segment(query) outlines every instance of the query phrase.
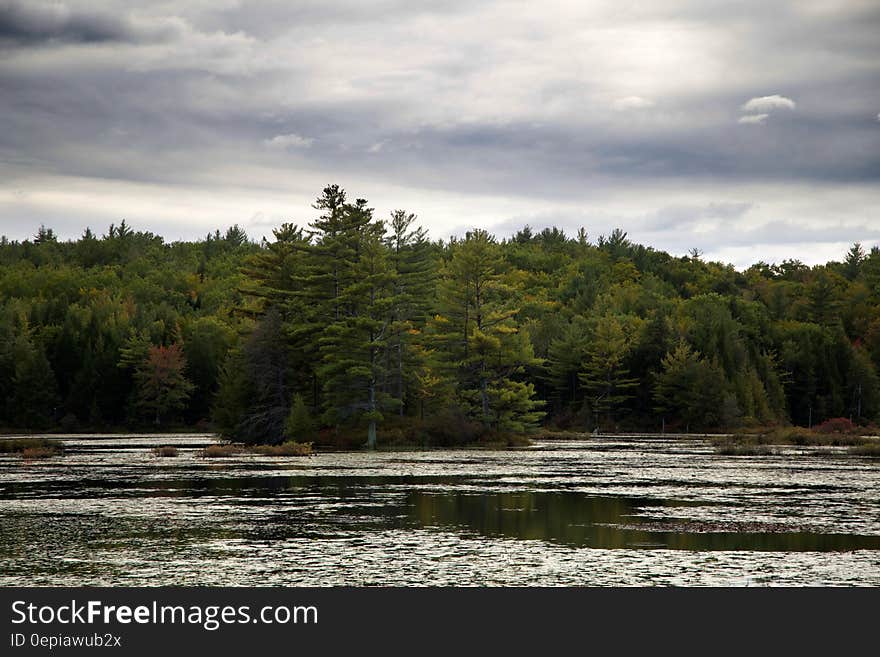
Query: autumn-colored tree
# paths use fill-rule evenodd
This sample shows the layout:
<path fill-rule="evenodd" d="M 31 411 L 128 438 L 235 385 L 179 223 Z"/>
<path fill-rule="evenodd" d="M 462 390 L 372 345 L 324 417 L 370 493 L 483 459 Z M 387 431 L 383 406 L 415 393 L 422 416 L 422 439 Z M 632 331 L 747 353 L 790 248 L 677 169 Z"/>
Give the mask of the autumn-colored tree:
<path fill-rule="evenodd" d="M 137 404 L 143 411 L 151 416 L 157 425 L 174 413 L 184 408 L 194 386 L 185 376 L 186 361 L 181 347 L 178 343 L 168 346 L 151 346 L 148 350 L 146 358 L 136 370 L 135 376 L 138 386 Z"/>

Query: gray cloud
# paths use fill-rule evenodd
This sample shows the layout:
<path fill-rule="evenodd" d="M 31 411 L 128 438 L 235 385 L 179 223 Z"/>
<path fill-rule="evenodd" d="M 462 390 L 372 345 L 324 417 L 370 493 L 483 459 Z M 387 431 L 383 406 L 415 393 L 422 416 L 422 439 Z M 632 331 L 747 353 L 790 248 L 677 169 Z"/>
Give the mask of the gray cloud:
<path fill-rule="evenodd" d="M 707 225 L 715 225 L 716 239 L 764 238 L 742 228 L 805 220 L 870 225 L 880 204 L 880 130 L 876 118 L 880 100 L 880 11 L 874 1 L 849 0 L 834 7 L 802 2 L 701 2 L 690 0 L 622 6 L 610 0 L 542 6 L 523 0 L 361 3 L 354 0 L 242 3 L 233 0 L 14 2 L 0 0 L 0 200 L 0 231 L 18 237 L 34 233 L 34 222 L 59 216 L 48 201 L 23 202 L 11 194 L 12 184 L 41 200 L 40 192 L 65 190 L 73 178 L 116 200 L 108 207 L 142 204 L 128 213 L 148 220 L 157 209 L 148 200 L 161 195 L 171 229 L 199 236 L 215 220 L 247 219 L 310 214 L 309 199 L 331 180 L 390 208 L 407 202 L 438 236 L 476 220 L 499 226 L 512 218 L 543 217 L 573 225 L 584 218 L 626 228 L 669 246 L 695 245 Z M 88 216 L 88 194 L 78 196 L 69 216 Z M 222 208 L 205 201 L 196 213 L 190 199 L 224 199 Z M 173 222 L 175 197 L 180 199 L 180 222 Z M 184 229 L 196 215 L 203 224 Z M 130 193 L 147 185 L 154 193 Z"/>

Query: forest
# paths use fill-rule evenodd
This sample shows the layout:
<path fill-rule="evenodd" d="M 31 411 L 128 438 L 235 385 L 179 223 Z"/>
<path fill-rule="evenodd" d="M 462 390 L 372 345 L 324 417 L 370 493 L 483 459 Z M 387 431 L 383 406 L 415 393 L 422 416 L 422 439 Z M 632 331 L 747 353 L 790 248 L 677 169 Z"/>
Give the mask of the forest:
<path fill-rule="evenodd" d="M 399 209 L 380 219 L 364 199 L 350 199 L 341 187 L 330 184 L 316 200 L 313 216 L 275 228 L 272 239 L 255 242 L 237 225 L 194 242 L 172 242 L 120 222 L 99 236 L 87 228 L 77 241 L 60 241 L 50 227 L 23 241 L 0 240 L 0 429 L 7 431 L 79 431 L 201 428 L 247 444 L 273 444 L 292 439 L 330 446 L 453 445 L 514 438 L 541 429 L 588 431 L 704 431 L 793 424 L 807 427 L 839 416 L 867 426 L 880 415 L 880 249 L 853 245 L 840 261 L 810 267 L 798 261 L 760 262 L 743 271 L 722 263 L 705 261 L 697 249 L 681 258 L 630 241 L 622 229 L 595 238 L 582 228 L 574 236 L 552 227 L 537 232 L 526 226 L 511 237 L 499 239 L 480 228 L 447 240 L 431 239 L 412 213 Z"/>

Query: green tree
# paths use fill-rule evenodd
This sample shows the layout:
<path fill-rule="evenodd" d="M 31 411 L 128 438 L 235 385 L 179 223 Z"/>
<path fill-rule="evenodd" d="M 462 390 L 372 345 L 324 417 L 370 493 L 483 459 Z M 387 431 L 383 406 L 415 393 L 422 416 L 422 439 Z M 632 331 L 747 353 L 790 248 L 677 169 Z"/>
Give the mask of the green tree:
<path fill-rule="evenodd" d="M 717 364 L 706 361 L 693 351 L 687 343 L 680 341 L 673 351 L 664 356 L 661 371 L 656 377 L 654 398 L 657 412 L 665 414 L 670 414 L 684 423 L 686 432 L 693 426 L 708 427 L 719 425 L 723 413 L 729 418 L 735 418 L 738 414 L 738 410 L 733 399 L 725 395 L 725 382 L 723 372 Z"/>
<path fill-rule="evenodd" d="M 517 380 L 527 365 L 538 365 L 528 336 L 520 331 L 515 321 L 518 309 L 512 306 L 510 290 L 501 283 L 502 261 L 497 243 L 483 230 L 474 230 L 453 246 L 451 258 L 442 268 L 439 288 L 441 313 L 434 318 L 434 332 L 439 351 L 443 353 L 446 368 L 455 382 L 458 399 L 468 415 L 481 421 L 487 429 L 491 427 L 501 430 L 520 430 L 534 424 L 544 413 L 537 410 L 542 403 L 534 399 L 534 384 Z"/>
<path fill-rule="evenodd" d="M 299 442 L 307 442 L 312 438 L 316 428 L 315 422 L 307 405 L 302 395 L 298 393 L 294 395 L 291 407 L 285 427 L 285 434 L 288 439 Z"/>
<path fill-rule="evenodd" d="M 388 391 L 398 399 L 399 414 L 403 416 L 408 403 L 407 391 L 414 383 L 414 372 L 423 364 L 419 362 L 421 352 L 418 345 L 435 299 L 435 284 L 436 274 L 430 244 L 422 227 L 412 227 L 417 216 L 402 210 L 396 210 L 391 213 L 390 229 L 386 241 L 389 252 L 389 264 L 392 270 L 392 294 L 390 334 L 387 353 L 390 362 L 386 365 L 389 373 Z"/>
<path fill-rule="evenodd" d="M 189 405 L 190 415 L 196 419 L 203 417 L 209 410 L 212 397 L 217 388 L 220 369 L 236 337 L 234 331 L 227 325 L 215 318 L 209 316 L 198 318 L 186 324 L 183 329 L 183 351 L 187 366 L 187 376 L 194 386 Z"/>
<path fill-rule="evenodd" d="M 853 281 L 859 276 L 862 265 L 866 257 L 864 250 L 859 242 L 855 242 L 845 256 L 844 267 L 844 274 L 848 280 Z"/>
<path fill-rule="evenodd" d="M 605 316 L 597 320 L 579 377 L 587 396 L 587 400 L 595 416 L 597 428 L 600 415 L 604 414 L 610 418 L 632 397 L 634 388 L 638 385 L 638 380 L 630 376 L 626 361 L 633 345 L 631 336 L 627 334 L 620 320 L 614 316 Z"/>
<path fill-rule="evenodd" d="M 334 262 L 334 295 L 330 297 L 332 319 L 319 338 L 320 364 L 317 371 L 323 381 L 327 409 L 326 416 L 332 423 L 365 421 L 367 425 L 367 447 L 376 447 L 377 423 L 383 419 L 382 408 L 390 403 L 389 397 L 381 395 L 380 384 L 386 375 L 384 354 L 391 331 L 391 310 L 393 306 L 393 275 L 383 243 L 384 225 L 380 222 L 353 220 L 348 225 L 359 241 L 349 241 L 350 236 L 336 235 L 335 239 L 342 238 L 352 246 L 347 259 Z M 372 212 L 359 202 L 351 211 L 369 218 Z"/>
<path fill-rule="evenodd" d="M 565 326 L 561 335 L 550 343 L 546 367 L 548 379 L 556 393 L 561 405 L 573 408 L 583 402 L 583 393 L 580 375 L 583 364 L 588 359 L 590 330 L 584 318 L 580 316 L 575 316 L 570 323 Z"/>
<path fill-rule="evenodd" d="M 20 334 L 13 345 L 14 368 L 12 382 L 12 393 L 8 400 L 8 415 L 16 426 L 26 428 L 41 429 L 49 427 L 53 422 L 58 402 L 57 386 L 54 374 L 43 350 L 32 342 L 26 334 Z"/>

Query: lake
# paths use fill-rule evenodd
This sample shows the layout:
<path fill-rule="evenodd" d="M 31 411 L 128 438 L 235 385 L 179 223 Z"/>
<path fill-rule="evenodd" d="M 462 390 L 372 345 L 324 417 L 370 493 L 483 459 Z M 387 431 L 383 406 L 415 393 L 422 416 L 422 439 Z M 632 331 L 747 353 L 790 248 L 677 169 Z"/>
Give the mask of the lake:
<path fill-rule="evenodd" d="M 0 585 L 404 585 L 549 586 L 660 585 L 880 585 L 880 463 L 835 449 L 785 448 L 771 456 L 720 456 L 706 440 L 665 436 L 610 436 L 537 442 L 533 447 L 506 451 L 455 450 L 317 454 L 304 459 L 245 455 L 207 460 L 198 453 L 215 439 L 207 434 L 64 436 L 65 456 L 27 462 L 17 456 L 0 455 Z M 150 450 L 158 445 L 177 445 L 180 456 L 160 459 Z"/>

